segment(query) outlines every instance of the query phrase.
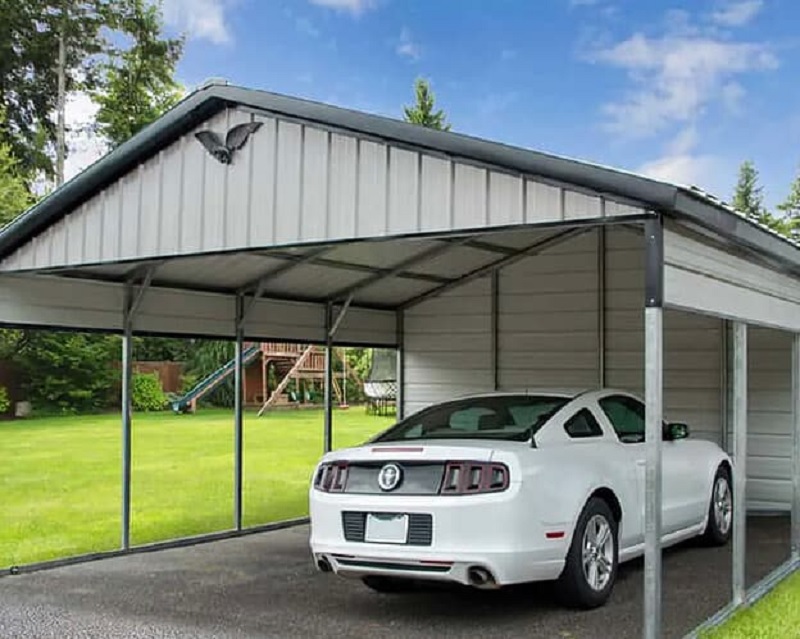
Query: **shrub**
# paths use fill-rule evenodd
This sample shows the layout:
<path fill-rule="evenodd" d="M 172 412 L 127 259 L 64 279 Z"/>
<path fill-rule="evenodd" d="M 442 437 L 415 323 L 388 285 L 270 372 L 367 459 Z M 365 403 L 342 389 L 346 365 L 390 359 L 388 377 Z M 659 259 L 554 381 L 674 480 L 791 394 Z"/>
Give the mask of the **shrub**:
<path fill-rule="evenodd" d="M 0 385 L 0 414 L 3 414 L 7 412 L 11 406 L 11 401 L 8 392 L 6 388 Z"/>
<path fill-rule="evenodd" d="M 132 406 L 134 411 L 158 411 L 163 409 L 167 402 L 167 397 L 162 388 L 158 375 L 156 372 L 147 374 L 134 374 L 132 381 Z"/>

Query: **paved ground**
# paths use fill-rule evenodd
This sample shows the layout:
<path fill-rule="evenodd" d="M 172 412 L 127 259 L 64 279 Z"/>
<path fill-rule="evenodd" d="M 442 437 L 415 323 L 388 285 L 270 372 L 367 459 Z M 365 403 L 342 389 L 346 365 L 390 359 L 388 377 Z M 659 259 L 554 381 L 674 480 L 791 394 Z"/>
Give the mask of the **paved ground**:
<path fill-rule="evenodd" d="M 546 584 L 492 592 L 441 589 L 405 595 L 377 595 L 359 584 L 314 572 L 307 551 L 307 528 L 301 527 L 194 546 L 116 558 L 0 579 L 0 638 L 146 637 L 151 638 L 227 638 L 350 637 L 355 638 L 476 637 L 538 637 L 566 639 L 641 637 L 641 561 L 623 567 L 611 602 L 599 610 L 581 613 L 564 610 L 555 603 Z M 665 553 L 664 617 L 667 637 L 679 637 L 726 603 L 730 590 L 730 548 L 712 549 L 684 546 Z M 788 557 L 788 521 L 783 518 L 754 518 L 748 524 L 748 579 L 752 584 Z"/>

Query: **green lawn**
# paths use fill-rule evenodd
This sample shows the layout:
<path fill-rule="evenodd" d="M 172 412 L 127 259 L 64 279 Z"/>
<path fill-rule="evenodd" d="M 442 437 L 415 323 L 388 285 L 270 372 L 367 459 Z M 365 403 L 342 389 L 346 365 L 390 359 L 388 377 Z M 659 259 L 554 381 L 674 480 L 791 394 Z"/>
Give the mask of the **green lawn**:
<path fill-rule="evenodd" d="M 0 567 L 117 548 L 120 542 L 120 415 L 32 418 L 28 420 L 0 422 Z M 232 528 L 233 521 L 233 419 L 231 411 L 201 409 L 196 415 L 134 414 L 133 431 L 132 504 L 131 536 L 133 545 Z M 260 418 L 248 413 L 245 419 L 244 468 L 244 525 L 248 526 L 307 515 L 307 488 L 313 466 L 322 454 L 323 414 L 320 410 L 275 411 Z M 334 413 L 334 447 L 356 444 L 391 424 L 391 418 L 367 416 L 362 407 Z"/>
<path fill-rule="evenodd" d="M 800 639 L 800 571 L 796 573 L 751 607 L 735 614 L 727 623 L 702 635 L 704 639 Z"/>

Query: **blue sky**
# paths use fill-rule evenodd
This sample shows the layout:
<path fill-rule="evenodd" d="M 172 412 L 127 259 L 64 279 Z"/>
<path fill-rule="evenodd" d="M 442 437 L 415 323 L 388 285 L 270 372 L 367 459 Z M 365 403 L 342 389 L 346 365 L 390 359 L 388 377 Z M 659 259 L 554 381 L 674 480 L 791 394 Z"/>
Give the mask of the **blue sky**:
<path fill-rule="evenodd" d="M 416 76 L 430 78 L 440 106 L 446 110 L 456 131 L 584 159 L 700 186 L 728 199 L 741 161 L 752 158 L 760 171 L 769 205 L 783 198 L 800 164 L 800 39 L 795 25 L 800 24 L 800 2 L 789 0 L 389 0 L 163 0 L 169 27 L 190 36 L 178 75 L 189 88 L 209 77 L 396 117 L 411 99 L 411 87 Z"/>

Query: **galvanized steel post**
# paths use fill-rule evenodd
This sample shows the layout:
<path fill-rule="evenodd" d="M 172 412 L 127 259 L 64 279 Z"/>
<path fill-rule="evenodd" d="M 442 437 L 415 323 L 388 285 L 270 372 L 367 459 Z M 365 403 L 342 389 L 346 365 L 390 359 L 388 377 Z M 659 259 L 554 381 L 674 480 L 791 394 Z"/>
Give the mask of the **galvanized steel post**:
<path fill-rule="evenodd" d="M 645 421 L 646 460 L 645 473 L 645 543 L 644 566 L 644 639 L 656 639 L 661 636 L 662 578 L 662 553 L 661 546 L 662 516 L 662 439 L 663 403 L 663 222 L 660 216 L 649 220 L 645 224 L 645 251 L 646 255 L 645 294 L 645 398 L 646 402 Z"/>
<path fill-rule="evenodd" d="M 403 419 L 404 415 L 404 397 L 405 375 L 405 338 L 404 311 L 398 310 L 396 313 L 396 327 L 397 357 L 396 384 L 397 386 L 395 404 L 396 402 L 396 414 L 397 420 Z"/>
<path fill-rule="evenodd" d="M 244 296 L 240 294 L 236 297 L 235 329 L 234 400 L 234 525 L 236 530 L 241 530 L 243 525 L 243 390 L 244 373 L 243 356 L 244 334 Z"/>
<path fill-rule="evenodd" d="M 744 602 L 746 589 L 745 574 L 746 539 L 746 503 L 745 492 L 746 486 L 747 412 L 748 408 L 747 395 L 748 384 L 747 379 L 747 324 L 738 321 L 733 323 L 733 363 L 732 372 L 733 392 L 732 413 L 733 435 L 733 505 L 733 567 L 732 571 L 733 603 L 736 607 Z"/>
<path fill-rule="evenodd" d="M 491 332 L 491 357 L 492 379 L 492 390 L 498 391 L 500 382 L 499 377 L 499 268 L 491 272 L 491 320 L 491 324 L 490 328 Z"/>
<path fill-rule="evenodd" d="M 324 453 L 332 451 L 333 403 L 333 337 L 332 333 L 333 321 L 333 306 L 329 303 L 326 307 L 325 326 L 326 344 L 324 368 L 325 372 L 324 405 L 325 403 L 324 424 Z"/>
<path fill-rule="evenodd" d="M 601 225 L 598 230 L 598 265 L 597 263 L 598 275 L 597 285 L 598 301 L 597 330 L 598 336 L 598 387 L 603 388 L 606 384 L 606 283 L 606 248 L 607 244 L 606 239 L 606 225 Z"/>
<path fill-rule="evenodd" d="M 800 334 L 794 334 L 792 342 L 792 410 L 793 432 L 792 464 L 791 469 L 793 480 L 793 490 L 791 520 L 791 540 L 792 556 L 795 561 L 800 561 Z"/>
<path fill-rule="evenodd" d="M 121 499 L 121 546 L 124 551 L 130 548 L 131 481 L 131 436 L 132 418 L 131 414 L 132 404 L 132 343 L 134 303 L 134 295 L 133 286 L 129 283 L 125 288 L 123 317 L 121 398 L 122 433 L 121 452 L 122 456 Z"/>

